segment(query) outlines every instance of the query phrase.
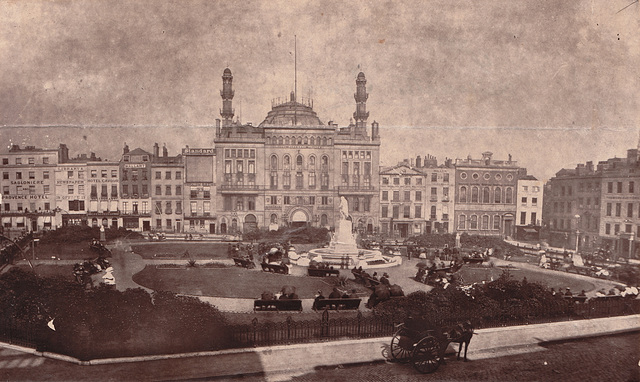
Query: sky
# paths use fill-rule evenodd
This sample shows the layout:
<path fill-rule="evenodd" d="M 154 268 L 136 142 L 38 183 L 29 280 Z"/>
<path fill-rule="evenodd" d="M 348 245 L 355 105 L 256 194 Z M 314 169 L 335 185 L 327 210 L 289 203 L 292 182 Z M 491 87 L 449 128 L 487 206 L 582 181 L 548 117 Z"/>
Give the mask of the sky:
<path fill-rule="evenodd" d="M 212 147 L 214 126 L 221 107 L 222 72 L 227 66 L 233 71 L 235 95 L 232 103 L 241 122 L 261 123 L 270 108 L 272 98 L 285 97 L 294 89 L 294 35 L 297 40 L 298 96 L 311 97 L 321 120 L 347 125 L 355 109 L 355 77 L 362 70 L 367 78 L 369 122 L 380 122 L 382 163 L 389 165 L 408 157 L 435 155 L 438 159 L 480 157 L 483 151 L 492 151 L 495 159 L 506 159 L 509 154 L 532 174 L 545 181 L 562 168 L 622 155 L 638 144 L 640 131 L 640 4 L 631 0 L 551 0 L 542 2 L 517 0 L 349 1 L 194 1 L 0 0 L 0 137 L 4 143 L 53 147 L 66 142 L 73 155 L 94 151 L 103 158 L 118 159 L 124 144 L 151 150 L 153 143 L 166 144 L 172 156 L 185 146 Z"/>

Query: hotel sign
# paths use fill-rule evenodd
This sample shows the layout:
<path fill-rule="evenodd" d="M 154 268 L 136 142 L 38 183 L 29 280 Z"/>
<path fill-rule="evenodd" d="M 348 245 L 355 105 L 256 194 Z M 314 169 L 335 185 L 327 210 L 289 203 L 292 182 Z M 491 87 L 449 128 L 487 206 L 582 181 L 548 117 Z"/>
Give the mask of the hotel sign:
<path fill-rule="evenodd" d="M 183 149 L 183 154 L 200 155 L 215 155 L 215 149 L 211 148 L 190 148 L 188 149 Z"/>
<path fill-rule="evenodd" d="M 128 164 L 124 164 L 124 168 L 146 168 L 146 164 L 141 163 L 139 164 L 134 164 L 130 163 Z"/>

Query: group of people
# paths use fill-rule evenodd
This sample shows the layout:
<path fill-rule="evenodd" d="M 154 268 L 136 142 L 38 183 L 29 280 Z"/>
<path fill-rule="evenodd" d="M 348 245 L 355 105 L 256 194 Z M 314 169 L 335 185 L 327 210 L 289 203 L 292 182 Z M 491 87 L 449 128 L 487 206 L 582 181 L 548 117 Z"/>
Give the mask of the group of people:
<path fill-rule="evenodd" d="M 288 286 L 283 286 L 281 290 L 275 294 L 271 292 L 264 292 L 260 295 L 262 300 L 298 300 L 299 298 L 294 287 Z"/>
<path fill-rule="evenodd" d="M 633 286 L 616 286 L 618 287 L 611 288 L 608 292 L 603 288 L 596 292 L 596 297 L 605 297 L 618 296 L 632 298 L 637 298 L 640 291 L 637 287 Z"/>
<path fill-rule="evenodd" d="M 326 262 L 318 262 L 314 260 L 311 260 L 308 267 L 310 269 L 325 269 L 332 270 L 335 268 Z"/>

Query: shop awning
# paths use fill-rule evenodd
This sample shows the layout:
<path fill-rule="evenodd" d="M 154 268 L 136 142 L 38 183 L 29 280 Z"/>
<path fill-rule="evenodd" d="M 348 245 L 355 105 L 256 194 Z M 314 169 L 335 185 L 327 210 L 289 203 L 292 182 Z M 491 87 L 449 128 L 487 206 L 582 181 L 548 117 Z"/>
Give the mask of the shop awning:
<path fill-rule="evenodd" d="M 44 216 L 44 223 L 50 223 L 52 219 L 51 220 L 51 216 Z"/>
<path fill-rule="evenodd" d="M 17 223 L 24 223 L 24 217 L 20 216 L 21 217 L 17 217 L 16 220 Z"/>
<path fill-rule="evenodd" d="M 2 217 L 2 223 L 11 223 L 11 217 Z"/>
<path fill-rule="evenodd" d="M 539 232 L 535 229 L 531 228 L 524 228 L 524 231 L 527 233 L 537 233 Z"/>

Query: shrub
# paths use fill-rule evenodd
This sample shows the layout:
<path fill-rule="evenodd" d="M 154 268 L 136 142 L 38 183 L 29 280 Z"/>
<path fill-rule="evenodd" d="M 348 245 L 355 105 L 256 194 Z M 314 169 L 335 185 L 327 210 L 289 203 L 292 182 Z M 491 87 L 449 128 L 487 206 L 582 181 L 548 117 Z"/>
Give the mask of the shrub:
<path fill-rule="evenodd" d="M 100 287 L 87 291 L 77 284 L 59 279 L 37 277 L 33 273 L 14 268 L 0 276 L 0 309 L 3 321 L 11 319 L 20 323 L 21 329 L 27 330 L 40 341 L 40 350 L 48 350 L 84 359 L 213 350 L 229 347 L 230 342 L 225 319 L 216 308 L 195 298 L 179 296 L 168 292 L 157 292 L 152 295 L 141 289 L 131 289 L 121 292 L 108 287 Z M 56 331 L 48 330 L 46 323 L 53 318 Z"/>

